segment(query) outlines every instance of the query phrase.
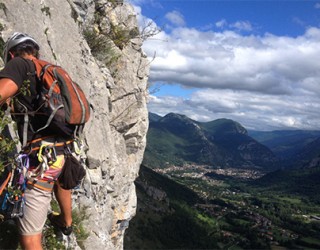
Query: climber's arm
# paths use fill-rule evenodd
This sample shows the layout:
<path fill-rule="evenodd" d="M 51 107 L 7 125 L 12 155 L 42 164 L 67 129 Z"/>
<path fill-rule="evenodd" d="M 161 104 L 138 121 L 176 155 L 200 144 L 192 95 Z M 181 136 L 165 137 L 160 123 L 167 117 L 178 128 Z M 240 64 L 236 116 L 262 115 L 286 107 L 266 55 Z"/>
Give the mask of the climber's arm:
<path fill-rule="evenodd" d="M 0 105 L 2 105 L 4 103 L 18 91 L 18 87 L 15 82 L 8 78 L 3 78 L 1 79 L 0 80 Z"/>

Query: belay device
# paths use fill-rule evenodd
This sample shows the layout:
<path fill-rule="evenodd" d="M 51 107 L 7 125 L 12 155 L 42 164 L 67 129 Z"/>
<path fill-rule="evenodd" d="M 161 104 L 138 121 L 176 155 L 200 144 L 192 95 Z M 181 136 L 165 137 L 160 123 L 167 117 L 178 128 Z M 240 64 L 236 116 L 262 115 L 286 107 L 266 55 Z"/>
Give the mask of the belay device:
<path fill-rule="evenodd" d="M 0 214 L 6 219 L 11 219 L 21 217 L 23 216 L 23 211 L 25 202 L 24 197 L 24 193 L 26 186 L 26 173 L 29 167 L 29 160 L 28 155 L 24 154 L 20 154 L 16 159 L 14 164 L 7 166 L 4 171 L 2 183 L 0 187 Z"/>

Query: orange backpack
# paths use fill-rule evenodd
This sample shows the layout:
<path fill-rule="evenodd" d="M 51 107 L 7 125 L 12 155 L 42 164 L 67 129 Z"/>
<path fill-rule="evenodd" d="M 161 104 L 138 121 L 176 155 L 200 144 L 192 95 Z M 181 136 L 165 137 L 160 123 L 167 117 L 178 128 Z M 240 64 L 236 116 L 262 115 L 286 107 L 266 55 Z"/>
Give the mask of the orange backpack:
<path fill-rule="evenodd" d="M 57 122 L 70 124 L 71 125 L 79 125 L 83 126 L 90 118 L 90 105 L 83 91 L 78 84 L 73 81 L 68 74 L 62 67 L 34 58 L 32 60 L 35 65 L 37 78 L 40 86 L 39 91 L 39 104 L 40 110 L 48 115 L 48 121 L 45 126 L 37 131 L 37 132 L 49 126 L 53 119 Z"/>

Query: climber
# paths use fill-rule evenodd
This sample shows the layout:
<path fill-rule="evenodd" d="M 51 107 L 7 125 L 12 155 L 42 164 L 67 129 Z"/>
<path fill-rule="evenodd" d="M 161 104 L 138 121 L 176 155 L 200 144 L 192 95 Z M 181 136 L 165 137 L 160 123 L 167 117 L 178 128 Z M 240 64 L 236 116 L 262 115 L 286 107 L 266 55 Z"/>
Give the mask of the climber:
<path fill-rule="evenodd" d="M 60 207 L 60 215 L 55 215 L 49 214 L 51 223 L 59 227 L 65 235 L 69 235 L 72 231 L 72 210 L 71 190 L 63 189 L 57 180 L 65 161 L 64 151 L 68 142 L 72 141 L 72 138 L 62 133 L 53 123 L 46 127 L 47 118 L 43 113 L 39 113 L 37 109 L 37 97 L 39 96 L 38 81 L 35 71 L 35 66 L 32 60 L 39 58 L 39 54 L 40 46 L 33 38 L 26 34 L 15 32 L 7 41 L 4 46 L 3 58 L 5 65 L 4 69 L 0 73 L 0 104 L 9 103 L 10 99 L 13 100 L 13 107 L 12 116 L 17 125 L 18 135 L 22 144 L 24 134 L 27 133 L 27 146 L 23 147 L 24 153 L 29 154 L 29 165 L 27 182 L 27 186 L 24 195 L 25 199 L 24 214 L 22 218 L 18 218 L 18 225 L 20 233 L 20 242 L 23 249 L 30 249 L 35 250 L 42 249 L 41 240 L 42 232 L 47 216 L 53 190 Z M 32 176 L 41 164 L 39 156 L 44 155 L 43 151 L 47 151 L 46 158 L 47 168 L 37 176 Z M 64 145 L 60 147 L 41 147 L 44 145 Z M 42 154 L 33 150 L 35 148 L 40 148 L 43 150 Z M 28 113 L 27 117 L 19 114 L 26 113 L 26 109 Z M 45 128 L 36 133 L 39 128 Z M 30 148 L 30 152 L 25 150 Z M 48 159 L 49 154 L 52 158 Z"/>

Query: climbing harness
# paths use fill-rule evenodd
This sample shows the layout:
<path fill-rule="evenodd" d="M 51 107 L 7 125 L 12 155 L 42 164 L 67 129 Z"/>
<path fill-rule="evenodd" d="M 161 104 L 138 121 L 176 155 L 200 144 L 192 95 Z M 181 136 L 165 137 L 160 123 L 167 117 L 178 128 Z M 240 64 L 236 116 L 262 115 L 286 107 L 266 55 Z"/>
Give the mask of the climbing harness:
<path fill-rule="evenodd" d="M 40 189 L 51 191 L 54 183 L 58 178 L 64 165 L 66 157 L 74 153 L 80 156 L 84 153 L 84 143 L 79 139 L 75 139 L 63 142 L 55 142 L 54 136 L 50 138 L 40 138 L 30 142 L 27 149 L 18 154 L 13 163 L 7 167 L 7 175 L 0 187 L 0 213 L 7 219 L 22 217 L 25 203 L 24 193 L 27 185 L 32 185 Z M 35 162 L 30 163 L 30 159 L 34 159 L 37 164 L 36 166 L 32 165 Z"/>
<path fill-rule="evenodd" d="M 37 167 L 29 171 L 27 175 L 27 184 L 31 184 L 41 189 L 46 190 L 50 190 L 55 182 L 58 178 L 61 185 L 61 179 L 65 171 L 64 163 L 67 161 L 66 168 L 71 168 L 69 163 L 70 155 L 74 154 L 78 156 L 77 159 L 83 160 L 84 156 L 84 145 L 83 141 L 79 138 L 63 142 L 57 142 L 52 138 L 45 138 L 47 139 L 39 141 L 38 139 L 29 143 L 29 154 L 33 154 L 33 156 L 36 156 L 39 163 Z M 58 174 L 54 173 L 58 170 Z"/>

